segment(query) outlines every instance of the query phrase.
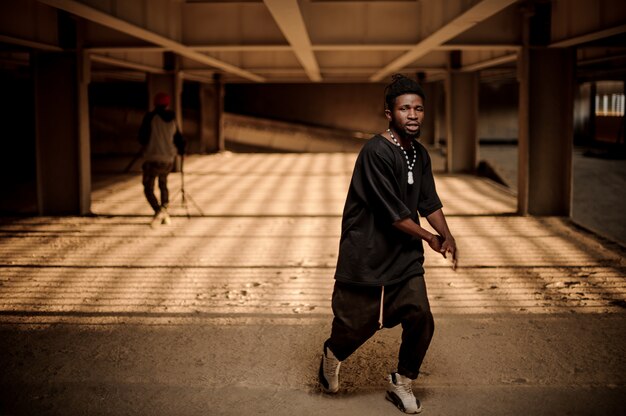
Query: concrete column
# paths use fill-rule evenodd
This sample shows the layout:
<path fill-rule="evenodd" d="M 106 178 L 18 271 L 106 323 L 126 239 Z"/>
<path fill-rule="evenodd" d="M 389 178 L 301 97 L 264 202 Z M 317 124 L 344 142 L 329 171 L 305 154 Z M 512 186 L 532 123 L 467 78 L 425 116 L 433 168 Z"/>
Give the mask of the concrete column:
<path fill-rule="evenodd" d="M 591 143 L 591 142 L 595 141 L 596 131 L 596 102 L 595 98 L 597 93 L 597 85 L 595 81 L 590 84 L 589 101 L 589 114 L 588 127 L 589 125 L 588 132 L 587 143 Z"/>
<path fill-rule="evenodd" d="M 623 115 L 622 113 L 622 126 L 619 130 L 619 135 L 617 138 L 617 143 L 622 145 L 622 151 L 624 151 L 624 145 L 626 145 L 626 131 L 625 133 L 624 129 L 626 126 L 626 113 L 625 111 Z M 626 78 L 625 76 L 622 82 L 622 94 L 626 94 Z"/>
<path fill-rule="evenodd" d="M 474 72 L 462 72 L 455 68 L 459 65 L 453 61 L 460 61 L 460 57 L 451 59 L 451 67 L 448 72 L 445 85 L 446 103 L 447 157 L 447 171 L 451 173 L 474 172 L 477 164 L 478 143 L 477 138 L 478 98 L 478 75 Z"/>
<path fill-rule="evenodd" d="M 162 92 L 167 93 L 171 98 L 171 103 L 169 108 L 176 112 L 176 118 L 179 128 L 182 132 L 183 125 L 182 120 L 182 94 L 183 80 L 179 72 L 180 58 L 171 52 L 165 52 L 163 56 L 164 68 L 169 73 L 163 74 L 147 74 L 148 92 L 148 108 L 151 109 L 154 107 L 153 102 L 154 97 L 157 93 Z"/>
<path fill-rule="evenodd" d="M 78 67 L 77 94 L 78 110 L 78 130 L 79 138 L 78 142 L 79 168 L 79 201 L 80 205 L 79 210 L 80 214 L 82 215 L 91 213 L 91 193 L 92 189 L 91 164 L 90 114 L 88 88 L 91 81 L 91 61 L 88 53 L 80 49 L 76 56 Z"/>
<path fill-rule="evenodd" d="M 215 135 L 217 139 L 219 151 L 225 150 L 224 123 L 223 117 L 224 109 L 224 85 L 220 74 L 214 74 L 215 98 Z"/>
<path fill-rule="evenodd" d="M 524 45 L 519 55 L 518 74 L 520 92 L 519 97 L 519 130 L 518 209 L 519 214 L 567 216 L 571 215 L 572 177 L 573 118 L 575 55 L 574 49 L 559 49 L 547 47 L 550 37 L 550 3 L 537 5 L 525 15 L 525 33 Z"/>
<path fill-rule="evenodd" d="M 91 178 L 88 91 L 88 85 L 90 78 L 90 65 L 88 57 L 80 47 L 81 37 L 75 21 L 65 15 L 60 15 L 60 36 L 61 44 L 73 48 L 74 52 L 52 53 L 35 53 L 33 57 L 36 139 L 37 191 L 38 209 L 39 215 L 84 215 L 90 213 L 91 203 Z"/>
<path fill-rule="evenodd" d="M 446 103 L 444 87 L 445 82 L 436 82 L 435 85 L 437 100 L 433 109 L 433 113 L 435 120 L 434 131 L 435 145 L 438 149 L 443 142 L 447 143 L 447 132 L 446 128 L 447 124 L 446 119 Z"/>
<path fill-rule="evenodd" d="M 524 48 L 520 55 L 519 155 L 518 196 L 518 210 L 520 214 L 569 216 L 571 208 L 572 184 L 573 98 L 575 58 L 575 51 L 568 49 Z"/>
<path fill-rule="evenodd" d="M 216 74 L 213 84 L 202 84 L 200 87 L 200 128 L 199 128 L 201 148 L 203 152 L 210 153 L 219 152 L 225 150 L 224 136 L 223 131 L 223 114 L 224 92 L 223 84 L 220 77 Z"/>
<path fill-rule="evenodd" d="M 436 83 L 424 83 L 422 86 L 426 95 L 425 102 L 425 116 L 421 127 L 420 142 L 425 145 L 432 146 L 436 144 L 436 123 L 438 100 L 438 90 Z"/>
<path fill-rule="evenodd" d="M 225 150 L 225 144 L 223 123 L 224 103 L 224 88 L 220 74 L 215 74 L 213 84 L 202 84 L 200 90 L 200 140 L 203 151 L 210 153 L 219 152 Z"/>

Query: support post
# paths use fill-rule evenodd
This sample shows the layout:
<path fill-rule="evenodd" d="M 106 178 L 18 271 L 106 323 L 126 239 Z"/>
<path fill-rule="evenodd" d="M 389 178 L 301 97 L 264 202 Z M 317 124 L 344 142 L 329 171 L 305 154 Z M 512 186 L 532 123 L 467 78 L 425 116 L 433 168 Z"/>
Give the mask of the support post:
<path fill-rule="evenodd" d="M 436 136 L 436 124 L 438 100 L 438 89 L 436 84 L 431 82 L 422 84 L 426 96 L 425 101 L 425 116 L 421 127 L 420 142 L 425 145 L 430 146 L 434 146 L 436 141 L 435 134 Z"/>
<path fill-rule="evenodd" d="M 519 127 L 518 212 L 523 215 L 554 216 L 571 216 L 572 181 L 573 116 L 575 52 L 572 48 L 559 49 L 547 47 L 550 37 L 550 4 L 537 3 L 525 17 L 525 43 L 519 55 L 518 74 L 520 92 L 519 97 Z"/>
<path fill-rule="evenodd" d="M 225 144 L 223 124 L 224 92 L 223 84 L 219 75 L 215 74 L 213 84 L 202 84 L 200 87 L 200 139 L 202 151 L 208 153 L 215 153 L 225 150 Z"/>
<path fill-rule="evenodd" d="M 477 164 L 478 154 L 477 128 L 478 110 L 478 77 L 476 72 L 460 72 L 460 52 L 455 51 L 451 53 L 450 64 L 445 84 L 446 102 L 447 157 L 447 172 L 452 173 L 469 173 L 474 172 Z"/>
<path fill-rule="evenodd" d="M 38 214 L 43 215 L 85 215 L 90 213 L 91 203 L 91 173 L 88 92 L 88 86 L 90 79 L 90 65 L 88 56 L 82 49 L 82 23 L 64 13 L 59 13 L 59 38 L 63 47 L 73 50 L 69 52 L 41 52 L 33 55 L 35 103 L 37 187 Z"/>

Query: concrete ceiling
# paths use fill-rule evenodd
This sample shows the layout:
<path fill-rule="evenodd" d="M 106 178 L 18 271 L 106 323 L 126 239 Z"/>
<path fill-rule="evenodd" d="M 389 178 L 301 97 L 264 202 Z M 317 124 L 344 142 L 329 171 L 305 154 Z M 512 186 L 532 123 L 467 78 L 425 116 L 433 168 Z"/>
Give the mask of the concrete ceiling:
<path fill-rule="evenodd" d="M 226 82 L 379 82 L 395 72 L 414 74 L 422 71 L 428 79 L 439 79 L 449 67 L 450 51 L 460 51 L 461 70 L 473 71 L 508 66 L 514 68 L 519 50 L 523 43 L 523 15 L 532 12 L 532 2 L 515 0 L 246 0 L 235 1 L 221 0 L 7 0 L 0 3 L 0 42 L 35 49 L 60 50 L 57 10 L 78 18 L 85 49 L 92 57 L 95 71 L 106 71 L 114 76 L 164 71 L 163 52 L 170 51 L 180 57 L 179 68 L 186 78 L 209 81 L 218 72 Z M 575 47 L 624 34 L 626 30 L 626 3 L 622 0 L 552 0 L 551 35 L 553 47 Z M 612 46 L 593 55 L 594 59 L 623 55 L 626 49 Z"/>

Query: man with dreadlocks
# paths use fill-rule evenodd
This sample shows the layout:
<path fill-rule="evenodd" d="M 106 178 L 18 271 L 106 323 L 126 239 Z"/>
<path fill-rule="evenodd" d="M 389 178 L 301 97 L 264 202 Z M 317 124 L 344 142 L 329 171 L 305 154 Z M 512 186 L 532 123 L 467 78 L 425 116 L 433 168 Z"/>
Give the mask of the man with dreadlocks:
<path fill-rule="evenodd" d="M 401 75 L 394 75 L 393 80 L 385 89 L 385 115 L 389 123 L 386 131 L 373 137 L 364 145 L 357 158 L 344 209 L 332 304 L 334 316 L 330 337 L 324 344 L 318 379 L 324 391 L 335 394 L 339 388 L 339 370 L 341 362 L 346 359 L 378 330 L 401 324 L 403 329 L 397 369 L 389 374 L 386 398 L 406 413 L 420 413 L 421 405 L 413 393 L 411 383 L 417 376 L 433 335 L 434 325 L 425 286 L 423 264 L 424 258 L 423 239 L 433 250 L 445 256 L 449 253 L 455 268 L 457 255 L 456 245 L 442 211 L 442 205 L 436 191 L 428 152 L 417 140 L 424 115 L 424 92 L 417 82 Z M 433 234 L 420 226 L 419 216 L 426 219 L 438 234 Z"/>

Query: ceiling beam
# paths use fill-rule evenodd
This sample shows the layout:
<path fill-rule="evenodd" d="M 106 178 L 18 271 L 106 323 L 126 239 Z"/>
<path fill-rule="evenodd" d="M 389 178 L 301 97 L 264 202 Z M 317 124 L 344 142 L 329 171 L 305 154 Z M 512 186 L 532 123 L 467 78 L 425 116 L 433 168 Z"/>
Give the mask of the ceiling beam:
<path fill-rule="evenodd" d="M 467 65 L 461 67 L 461 71 L 466 72 L 476 71 L 495 66 L 507 63 L 514 62 L 517 60 L 517 53 L 514 53 L 482 61 Z"/>
<path fill-rule="evenodd" d="M 189 71 L 180 71 L 180 74 L 183 79 L 191 81 L 199 82 L 205 84 L 214 84 L 216 79 L 212 78 L 212 77 L 214 73 L 209 76 L 205 76 L 188 72 Z"/>
<path fill-rule="evenodd" d="M 521 45 L 513 44 L 445 44 L 434 48 L 434 50 L 445 51 L 459 50 L 466 51 L 517 51 L 521 50 Z"/>
<path fill-rule="evenodd" d="M 279 44 L 276 45 L 266 44 L 264 45 L 200 45 L 188 46 L 190 49 L 201 52 L 293 52 L 292 46 Z M 414 45 L 410 44 L 326 44 L 324 45 L 311 45 L 311 50 L 316 51 L 336 51 L 340 52 L 349 51 L 395 51 L 399 50 L 404 51 L 409 49 Z M 157 46 L 101 46 L 85 48 L 89 51 L 99 53 L 106 53 L 159 52 L 165 51 L 167 49 Z"/>
<path fill-rule="evenodd" d="M 367 67 L 332 67 L 323 69 L 323 74 L 346 74 L 346 76 L 354 75 L 365 76 L 370 75 L 375 68 Z M 304 70 L 301 68 L 260 68 L 254 68 L 256 72 L 267 75 L 272 74 L 305 74 Z M 431 67 L 417 66 L 415 67 L 408 67 L 403 70 L 403 72 L 410 73 L 432 71 L 441 71 L 445 72 L 446 68 L 441 66 Z M 198 71 L 197 69 L 189 70 L 190 71 Z"/>
<path fill-rule="evenodd" d="M 63 50 L 63 49 L 55 45 L 40 42 L 9 36 L 4 35 L 0 35 L 0 42 L 10 44 L 17 45 L 29 48 L 46 51 L 53 51 L 58 52 Z"/>
<path fill-rule="evenodd" d="M 164 74 L 168 72 L 161 68 L 137 63 L 107 56 L 95 54 L 89 54 L 92 61 L 106 64 L 110 65 L 124 68 L 137 70 L 142 72 L 160 74 Z"/>
<path fill-rule="evenodd" d="M 610 55 L 593 58 L 582 59 L 578 59 L 578 66 L 584 66 L 607 62 L 618 60 L 622 60 L 626 59 L 626 54 L 619 54 L 617 55 Z"/>
<path fill-rule="evenodd" d="M 431 51 L 483 21 L 499 12 L 518 0 L 483 0 L 440 28 L 417 44 L 410 50 L 401 56 L 397 58 L 371 76 L 370 81 L 375 82 L 379 81 L 390 74 L 400 70 Z"/>
<path fill-rule="evenodd" d="M 164 47 L 156 46 L 99 46 L 97 47 L 84 47 L 85 50 L 91 53 L 160 53 L 168 51 L 168 49 Z"/>
<path fill-rule="evenodd" d="M 589 33 L 571 38 L 558 41 L 550 44 L 550 47 L 568 47 L 575 46 L 581 44 L 598 40 L 608 37 L 621 34 L 626 32 L 626 24 L 594 32 Z"/>
<path fill-rule="evenodd" d="M 295 55 L 305 70 L 311 81 L 319 82 L 321 79 L 320 70 L 315 56 L 313 52 L 310 40 L 297 0 L 264 0 L 264 2 L 280 29 L 291 46 Z"/>
<path fill-rule="evenodd" d="M 312 49 L 315 51 L 346 52 L 375 51 L 405 51 L 410 49 L 413 45 L 411 44 L 320 44 L 318 45 L 312 45 Z"/>
<path fill-rule="evenodd" d="M 123 81 L 140 82 L 146 82 L 146 74 L 142 72 L 133 71 L 107 70 L 96 69 L 91 71 L 91 80 L 107 80 L 107 81 L 111 79 Z"/>
<path fill-rule="evenodd" d="M 390 43 L 392 44 L 323 44 L 311 45 L 312 51 L 335 52 L 353 52 L 376 51 L 407 51 L 413 48 L 415 44 Z M 277 44 L 259 44 L 257 45 L 200 45 L 186 46 L 190 49 L 200 52 L 291 52 L 293 48 L 289 45 Z M 432 49 L 442 51 L 457 50 L 480 51 L 516 51 L 522 48 L 520 45 L 512 44 L 444 44 Z M 88 47 L 84 49 L 96 53 L 131 53 L 135 52 L 154 53 L 167 51 L 167 48 L 156 46 L 99 46 L 95 47 Z"/>
<path fill-rule="evenodd" d="M 261 82 L 266 81 L 262 77 L 238 67 L 205 55 L 169 38 L 165 37 L 143 28 L 73 0 L 38 0 L 39 2 L 65 11 L 80 17 L 140 39 L 160 46 L 180 55 L 205 65 L 217 68 L 229 73 L 254 81 Z"/>

